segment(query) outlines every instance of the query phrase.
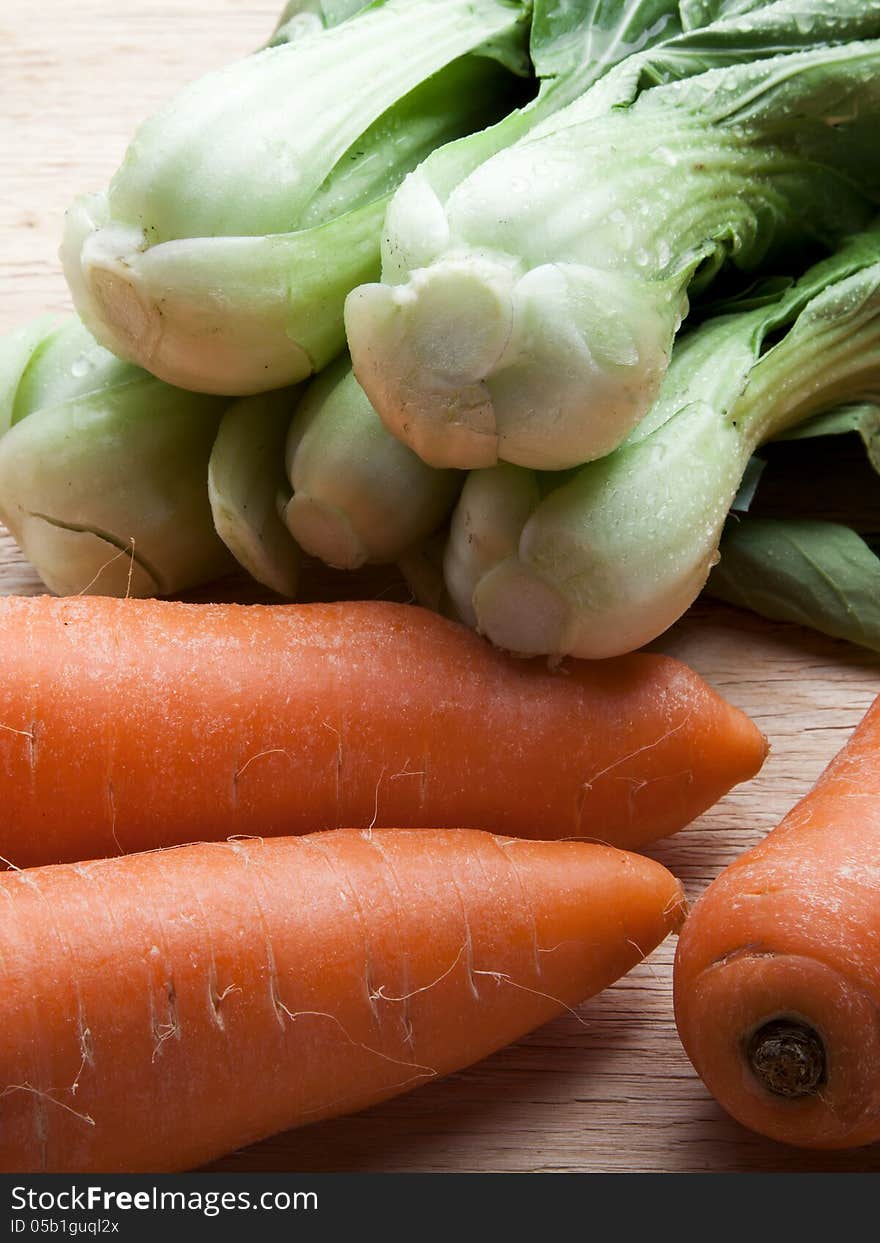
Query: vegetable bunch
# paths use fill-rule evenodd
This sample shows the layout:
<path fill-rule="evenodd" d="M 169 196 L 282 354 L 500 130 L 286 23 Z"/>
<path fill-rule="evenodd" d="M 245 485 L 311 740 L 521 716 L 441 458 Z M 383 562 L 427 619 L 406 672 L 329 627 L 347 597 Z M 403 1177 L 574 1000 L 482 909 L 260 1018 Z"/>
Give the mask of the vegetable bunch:
<path fill-rule="evenodd" d="M 856 0 L 644 0 L 632 5 L 485 0 L 460 6 L 428 0 L 292 2 L 266 47 L 192 85 L 140 129 L 108 190 L 72 206 L 62 253 L 81 324 L 28 326 L 0 346 L 0 514 L 52 590 L 167 595 L 209 580 L 236 562 L 279 596 L 296 597 L 303 552 L 342 569 L 396 561 L 432 601 L 517 653 L 601 656 L 635 649 L 670 626 L 704 586 L 744 473 L 754 480 L 758 445 L 777 437 L 870 426 L 877 398 L 870 231 L 880 194 L 873 152 L 880 102 L 880 14 Z M 757 503 L 752 515 L 728 521 L 709 591 L 873 644 L 880 628 L 857 603 L 878 570 L 861 536 L 794 510 L 795 528 L 768 525 Z M 426 588 L 424 551 L 449 523 L 446 547 Z M 819 556 L 839 588 L 829 598 L 809 568 Z M 782 560 L 784 587 L 761 587 Z M 787 375 L 800 379 L 801 399 L 783 393 Z M 856 401 L 865 415 L 832 415 Z"/>
<path fill-rule="evenodd" d="M 880 174 L 874 157 L 880 113 L 880 6 L 845 0 L 291 0 L 266 46 L 189 87 L 139 129 L 108 189 L 70 207 L 61 253 L 78 319 L 34 322 L 0 342 L 0 516 L 56 595 L 173 596 L 239 566 L 281 597 L 296 597 L 303 551 L 342 568 L 396 561 L 434 606 L 486 635 L 502 653 L 452 621 L 397 605 L 199 606 L 152 600 L 14 600 L 0 606 L 0 856 L 17 870 L 1 877 L 2 1019 L 3 1169 L 178 1169 L 278 1130 L 367 1105 L 468 1064 L 611 983 L 682 922 L 682 889 L 664 867 L 626 852 L 680 828 L 761 766 L 767 746 L 755 725 L 675 660 L 634 651 L 673 624 L 703 588 L 879 646 L 880 625 L 850 607 L 875 589 L 877 562 L 850 528 L 801 521 L 798 531 L 817 581 L 828 576 L 816 546 L 847 567 L 838 609 L 794 571 L 761 590 L 790 528 L 756 515 L 771 470 L 755 457 L 855 431 L 880 467 Z M 748 1040 L 753 1069 L 774 1092 L 811 1036 L 816 1072 L 803 1094 L 830 1143 L 876 1133 L 871 1125 L 829 1130 L 817 1099 L 826 1082 L 849 1110 L 849 1095 L 826 1063 L 846 1041 L 837 998 L 858 1009 L 870 991 L 832 981 L 815 1015 L 793 971 L 800 1034 L 773 1030 L 764 976 L 720 1053 L 700 1026 L 740 945 L 718 942 L 714 909 L 753 865 L 748 861 L 705 902 L 679 957 L 679 1022 L 698 1068 L 726 1094 Z M 861 767 L 844 756 L 811 798 L 823 813 L 810 845 L 844 880 L 839 848 L 824 850 L 825 793 Z M 789 831 L 757 857 L 757 878 L 783 874 L 806 821 L 799 810 Z M 800 1143 L 805 1133 L 731 1093 L 735 1113 Z M 795 927 L 770 975 L 803 946 Z M 852 840 L 867 860 L 872 821 Z"/>
<path fill-rule="evenodd" d="M 758 308 L 712 317 L 681 339 L 654 407 L 618 450 L 573 472 L 540 475 L 507 465 L 470 473 L 453 518 L 446 556 L 446 578 L 459 613 L 501 646 L 518 651 L 601 657 L 632 650 L 658 636 L 684 612 L 701 590 L 717 557 L 722 528 L 755 447 L 839 403 L 880 396 L 880 229 L 850 237 L 833 257 L 814 266 L 784 294 L 768 293 Z"/>

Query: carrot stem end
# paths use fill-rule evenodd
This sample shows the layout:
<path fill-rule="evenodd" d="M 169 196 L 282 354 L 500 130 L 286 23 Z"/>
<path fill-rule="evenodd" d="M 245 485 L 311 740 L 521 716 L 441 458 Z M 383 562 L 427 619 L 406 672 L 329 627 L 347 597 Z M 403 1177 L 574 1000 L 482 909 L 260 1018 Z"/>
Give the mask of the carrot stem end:
<path fill-rule="evenodd" d="M 747 1045 L 747 1058 L 750 1069 L 762 1086 L 772 1094 L 792 1099 L 815 1095 L 826 1080 L 826 1052 L 824 1043 L 816 1030 L 800 1019 L 775 1019 L 764 1024 L 753 1033 Z"/>

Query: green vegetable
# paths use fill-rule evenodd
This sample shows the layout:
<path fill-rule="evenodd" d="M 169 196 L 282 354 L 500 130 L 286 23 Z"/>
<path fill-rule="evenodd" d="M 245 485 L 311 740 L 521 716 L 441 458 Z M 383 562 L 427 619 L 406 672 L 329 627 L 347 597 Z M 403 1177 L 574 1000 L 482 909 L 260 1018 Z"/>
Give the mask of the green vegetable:
<path fill-rule="evenodd" d="M 27 373 L 35 354 L 46 339 L 51 334 L 56 322 L 55 317 L 46 314 L 0 339 L 0 436 L 4 435 L 20 415 L 16 413 L 24 406 L 21 391 L 22 380 Z"/>
<path fill-rule="evenodd" d="M 409 174 L 390 201 L 382 237 L 382 272 L 384 281 L 394 284 L 405 279 L 408 271 L 431 261 L 449 237 L 443 210 L 452 191 L 491 156 L 516 143 L 543 121 L 577 99 L 623 61 L 630 65 L 637 53 L 681 39 L 685 30 L 702 27 L 728 10 L 745 11 L 761 7 L 766 0 L 630 0 L 579 0 L 578 4 L 556 0 L 533 0 L 529 53 L 540 86 L 535 98 L 522 108 L 509 113 L 496 124 L 437 149 Z"/>
<path fill-rule="evenodd" d="M 411 546 L 422 541 L 435 530 L 450 512 L 462 482 L 457 472 L 433 470 L 385 430 L 352 373 L 346 355 L 310 384 L 291 424 L 287 448 L 287 473 L 293 492 L 283 514 L 289 530 L 304 550 L 336 568 L 355 569 L 367 562 L 390 563 L 398 560 Z"/>
<path fill-rule="evenodd" d="M 746 516 L 728 522 L 722 544 L 722 559 L 709 578 L 706 591 L 714 597 L 752 610 L 772 619 L 797 623 L 880 652 L 880 559 L 865 540 L 846 526 L 836 523 L 798 519 L 768 519 Z"/>
<path fill-rule="evenodd" d="M 58 594 L 168 595 L 219 577 L 231 569 L 231 558 L 214 530 L 207 490 L 208 461 L 226 401 L 173 388 L 108 353 L 74 320 L 57 327 L 46 317 L 0 341 L 0 516 L 50 590 Z"/>
<path fill-rule="evenodd" d="M 430 192 L 419 172 L 404 184 L 388 210 L 382 280 L 355 290 L 346 301 L 346 325 L 356 375 L 388 428 L 434 466 L 481 467 L 504 461 L 551 470 L 571 467 L 612 452 L 644 415 L 656 398 L 690 293 L 703 288 L 726 263 L 748 271 L 809 242 L 829 246 L 868 223 L 880 194 L 875 135 L 880 113 L 880 44 L 869 40 L 829 48 L 822 40 L 880 34 L 880 9 L 851 0 L 782 0 L 686 36 L 701 55 L 679 57 L 675 41 L 626 60 L 573 103 L 485 162 L 445 195 Z M 708 63 L 726 66 L 682 77 Z M 804 46 L 807 51 L 767 55 Z"/>
<path fill-rule="evenodd" d="M 617 451 L 566 476 L 536 474 L 508 465 L 470 474 L 453 518 L 447 560 L 447 583 L 460 614 L 501 646 L 520 652 L 603 657 L 631 650 L 653 639 L 677 619 L 699 593 L 715 560 L 723 525 L 756 445 L 815 414 L 853 400 L 880 400 L 880 228 L 853 238 L 774 301 L 748 311 L 709 320 L 678 342 L 658 400 L 646 419 Z"/>
<path fill-rule="evenodd" d="M 449 594 L 462 620 L 474 628 L 483 628 L 475 607 L 475 594 L 483 579 L 499 566 L 515 562 L 523 530 L 542 499 L 541 478 L 536 473 L 504 463 L 495 467 L 473 472 L 467 478 L 458 504 L 453 513 L 444 561 L 444 574 Z M 528 612 L 529 604 L 527 599 L 522 602 L 521 612 Z"/>
<path fill-rule="evenodd" d="M 139 130 L 107 193 L 79 200 L 70 210 L 61 254 L 76 306 L 88 327 L 108 348 L 170 382 L 199 391 L 239 394 L 266 391 L 296 382 L 330 362 L 344 346 L 342 308 L 347 291 L 378 272 L 378 238 L 388 196 L 411 169 L 436 146 L 503 116 L 522 93 L 521 77 L 528 72 L 528 13 L 524 3 L 500 0 L 378 0 L 339 24 L 261 51 L 193 84 Z"/>
<path fill-rule="evenodd" d="M 448 513 L 461 482 L 450 472 L 433 472 L 384 428 L 357 382 L 339 366 L 330 380 L 319 378 L 292 430 L 289 467 L 294 494 L 286 515 L 290 529 L 305 550 L 334 566 L 353 568 L 367 562 L 400 560 L 405 551 L 420 543 Z M 405 190 L 395 196 L 386 232 L 394 234 L 394 248 L 385 254 L 385 266 L 414 261 L 421 248 L 430 244 L 438 193 L 445 193 L 490 155 L 519 138 L 541 120 L 576 97 L 623 58 L 681 34 L 684 9 L 693 21 L 705 21 L 725 4 L 716 1 L 699 9 L 667 0 L 639 0 L 622 6 L 618 0 L 593 0 L 576 6 L 535 0 L 529 51 L 541 86 L 536 99 L 493 126 L 438 149 L 406 179 Z"/>
<path fill-rule="evenodd" d="M 208 464 L 208 490 L 215 528 L 238 562 L 260 583 L 288 599 L 296 597 L 301 558 L 300 552 L 278 512 L 288 499 L 289 491 L 284 465 L 285 446 L 291 417 L 299 392 L 296 388 L 257 395 L 234 402 L 223 416 Z"/>

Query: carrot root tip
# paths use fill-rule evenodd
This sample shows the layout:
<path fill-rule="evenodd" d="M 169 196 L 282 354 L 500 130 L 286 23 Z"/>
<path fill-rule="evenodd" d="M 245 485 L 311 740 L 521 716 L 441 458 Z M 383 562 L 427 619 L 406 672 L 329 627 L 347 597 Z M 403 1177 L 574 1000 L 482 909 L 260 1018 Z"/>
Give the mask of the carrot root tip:
<path fill-rule="evenodd" d="M 754 1032 L 748 1043 L 747 1058 L 750 1069 L 762 1086 L 771 1094 L 791 1099 L 815 1095 L 826 1080 L 826 1052 L 824 1043 L 815 1029 L 799 1019 L 775 1019 L 764 1024 Z"/>

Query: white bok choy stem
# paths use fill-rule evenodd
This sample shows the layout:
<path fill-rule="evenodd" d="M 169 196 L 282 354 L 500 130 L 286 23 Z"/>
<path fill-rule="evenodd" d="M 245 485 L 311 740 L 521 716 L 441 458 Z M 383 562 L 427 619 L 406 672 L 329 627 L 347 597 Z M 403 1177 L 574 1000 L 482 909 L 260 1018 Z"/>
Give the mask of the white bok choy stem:
<path fill-rule="evenodd" d="M 335 567 L 354 568 L 366 562 L 414 560 L 416 548 L 448 513 L 461 482 L 451 472 L 431 470 L 383 426 L 354 377 L 339 362 L 329 378 L 318 377 L 292 427 L 288 455 L 293 496 L 285 512 L 286 523 L 304 550 Z M 677 43 L 677 73 L 704 67 L 703 54 L 682 35 L 687 26 L 704 24 L 732 5 L 730 0 L 712 0 L 697 5 L 668 0 L 591 0 L 579 5 L 559 5 L 550 0 L 534 0 L 529 51 L 540 86 L 537 97 L 493 126 L 438 148 L 406 179 L 405 188 L 394 197 L 384 236 L 395 240 L 385 255 L 385 268 L 410 262 L 434 241 L 432 230 L 439 199 L 493 153 L 514 142 L 537 123 L 577 97 L 618 63 L 656 46 Z M 736 0 L 739 8 L 756 7 L 752 0 Z"/>
<path fill-rule="evenodd" d="M 388 197 L 404 176 L 437 146 L 500 118 L 521 98 L 528 70 L 528 6 L 508 0 L 378 0 L 340 23 L 268 48 L 197 80 L 140 127 L 106 193 L 80 198 L 69 210 L 61 256 L 75 304 L 86 325 L 109 349 L 172 383 L 195 390 L 242 395 L 274 389 L 299 381 L 330 362 L 344 346 L 343 303 L 349 289 L 379 272 L 379 232 Z"/>
<path fill-rule="evenodd" d="M 503 461 L 545 470 L 565 469 L 608 454 L 626 437 L 655 400 L 692 288 L 703 287 L 726 262 L 748 271 L 791 248 L 819 241 L 831 247 L 844 235 L 868 224 L 880 194 L 875 138 L 880 114 L 880 44 L 872 39 L 772 57 L 735 64 L 644 90 L 626 61 L 580 98 L 458 182 L 445 199 L 414 193 L 419 174 L 404 184 L 388 211 L 383 283 L 359 287 L 346 300 L 346 325 L 355 373 L 387 427 L 432 465 L 473 469 Z M 805 38 L 799 31 L 880 32 L 880 12 L 848 0 L 811 4 L 788 2 L 752 14 L 747 21 L 767 34 L 765 52 Z M 648 65 L 663 64 L 666 48 L 646 54 Z"/>
<path fill-rule="evenodd" d="M 433 263 L 452 239 L 445 212 L 454 190 L 491 157 L 525 137 L 567 106 L 579 102 L 567 117 L 583 121 L 632 102 L 640 92 L 656 85 L 691 77 L 712 69 L 788 52 L 880 35 L 880 16 L 866 10 L 860 0 L 626 0 L 585 0 L 578 4 L 560 4 L 554 0 L 534 0 L 529 53 L 540 85 L 536 98 L 487 129 L 437 149 L 409 174 L 390 200 L 382 238 L 382 279 L 385 285 L 405 284 L 411 272 Z"/>
<path fill-rule="evenodd" d="M 454 515 L 445 561 L 447 584 L 460 614 L 500 646 L 521 653 L 604 658 L 636 649 L 665 631 L 696 598 L 717 558 L 721 530 L 755 446 L 813 415 L 851 401 L 880 401 L 880 234 L 879 230 L 855 236 L 770 304 L 708 320 L 678 341 L 658 402 L 625 444 L 608 456 L 561 477 L 505 465 L 470 474 Z"/>
<path fill-rule="evenodd" d="M 61 595 L 82 594 L 147 596 L 170 595 L 218 578 L 232 569 L 232 558 L 214 530 L 207 486 L 208 459 L 228 400 L 176 389 L 108 353 L 76 319 L 58 325 L 48 316 L 0 340 L 0 516 L 51 592 Z"/>
<path fill-rule="evenodd" d="M 238 399 L 229 406 L 221 421 L 208 465 L 208 492 L 216 530 L 237 561 L 258 582 L 282 596 L 293 599 L 297 593 L 301 561 L 300 550 L 280 516 L 289 497 L 284 458 L 288 429 L 302 387 L 294 387 Z"/>
<path fill-rule="evenodd" d="M 292 493 L 283 513 L 288 529 L 303 550 L 336 568 L 355 569 L 366 563 L 392 563 L 435 531 L 450 513 L 462 483 L 460 472 L 433 470 L 385 429 L 353 375 L 346 355 L 310 383 L 291 423 L 287 443 L 287 475 Z"/>

